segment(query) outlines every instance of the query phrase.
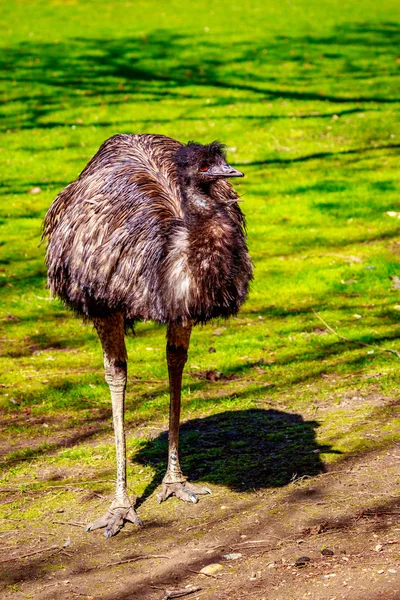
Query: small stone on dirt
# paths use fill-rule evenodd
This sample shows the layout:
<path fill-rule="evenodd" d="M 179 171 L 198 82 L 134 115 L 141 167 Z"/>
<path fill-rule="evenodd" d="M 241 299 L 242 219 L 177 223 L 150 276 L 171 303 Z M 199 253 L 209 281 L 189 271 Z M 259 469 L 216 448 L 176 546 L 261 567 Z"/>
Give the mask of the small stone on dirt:
<path fill-rule="evenodd" d="M 302 567 L 311 562 L 311 558 L 306 556 L 301 556 L 303 557 L 300 557 L 296 560 L 295 565 L 297 567 Z"/>
<path fill-rule="evenodd" d="M 304 530 L 304 534 L 309 535 L 315 535 L 323 533 L 326 529 L 326 523 L 320 523 Z"/>
<path fill-rule="evenodd" d="M 200 573 L 208 575 L 212 575 L 222 569 L 223 569 L 223 565 L 219 563 L 212 563 L 208 565 L 207 565 L 200 570 Z"/>
<path fill-rule="evenodd" d="M 324 548 L 321 552 L 322 555 L 325 556 L 333 556 L 334 554 L 334 553 L 331 549 L 327 548 Z"/>
<path fill-rule="evenodd" d="M 222 556 L 227 560 L 236 560 L 242 557 L 242 554 L 240 553 L 230 553 Z"/>
<path fill-rule="evenodd" d="M 382 544 L 377 544 L 375 547 L 375 551 L 378 552 L 382 551 L 384 547 Z"/>
<path fill-rule="evenodd" d="M 392 574 L 396 574 L 397 572 L 397 570 L 392 568 L 390 569 L 388 569 L 388 573 Z"/>

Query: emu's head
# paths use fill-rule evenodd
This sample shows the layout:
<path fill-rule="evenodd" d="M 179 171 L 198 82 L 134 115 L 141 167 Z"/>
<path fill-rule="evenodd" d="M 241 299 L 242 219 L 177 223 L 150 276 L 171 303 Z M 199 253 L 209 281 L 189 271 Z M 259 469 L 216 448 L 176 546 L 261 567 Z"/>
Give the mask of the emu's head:
<path fill-rule="evenodd" d="M 216 141 L 208 145 L 202 145 L 191 141 L 187 145 L 180 147 L 176 153 L 176 159 L 179 175 L 185 182 L 203 185 L 221 178 L 238 177 L 243 177 L 244 174 L 227 164 L 224 145 Z"/>

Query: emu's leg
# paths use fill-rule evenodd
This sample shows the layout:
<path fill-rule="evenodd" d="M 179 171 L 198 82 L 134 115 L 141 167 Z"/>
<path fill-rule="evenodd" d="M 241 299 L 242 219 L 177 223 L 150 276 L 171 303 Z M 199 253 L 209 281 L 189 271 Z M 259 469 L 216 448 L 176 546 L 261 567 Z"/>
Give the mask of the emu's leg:
<path fill-rule="evenodd" d="M 110 537 L 118 533 L 126 520 L 138 525 L 144 524 L 133 509 L 132 501 L 128 498 L 126 483 L 126 449 L 124 425 L 124 402 L 127 374 L 127 357 L 124 336 L 124 321 L 122 313 L 111 317 L 102 319 L 94 319 L 94 324 L 100 339 L 103 348 L 105 371 L 105 378 L 110 388 L 112 404 L 113 423 L 115 436 L 117 467 L 117 474 L 115 498 L 105 515 L 87 526 L 87 531 L 105 527 L 105 536 Z"/>
<path fill-rule="evenodd" d="M 169 444 L 167 471 L 163 479 L 161 492 L 158 497 L 160 503 L 173 494 L 182 500 L 195 503 L 199 500 L 195 494 L 206 494 L 211 492 L 208 488 L 195 486 L 187 482 L 180 468 L 178 453 L 182 374 L 184 366 L 186 362 L 192 324 L 185 325 L 169 325 L 167 333 L 167 350 L 166 348 L 170 388 Z"/>

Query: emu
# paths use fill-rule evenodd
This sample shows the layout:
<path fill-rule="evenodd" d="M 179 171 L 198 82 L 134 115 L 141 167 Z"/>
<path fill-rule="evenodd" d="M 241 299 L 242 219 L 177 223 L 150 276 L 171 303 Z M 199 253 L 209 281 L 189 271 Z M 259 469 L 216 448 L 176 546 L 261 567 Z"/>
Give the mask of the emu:
<path fill-rule="evenodd" d="M 105 537 L 117 534 L 126 521 L 143 525 L 127 493 L 124 418 L 124 403 L 127 375 L 127 357 L 124 334 L 135 322 L 148 319 L 167 325 L 167 344 L 166 351 L 170 389 L 168 466 L 158 498 L 159 503 L 173 495 L 184 501 L 198 502 L 198 495 L 211 493 L 208 488 L 193 485 L 186 480 L 180 468 L 178 450 L 182 374 L 187 355 L 192 326 L 213 318 L 234 315 L 245 300 L 252 275 L 252 266 L 246 245 L 244 217 L 238 205 L 238 196 L 227 179 L 244 174 L 227 164 L 223 145 L 217 142 L 206 145 L 190 142 L 186 145 L 162 135 L 138 135 L 118 134 L 106 140 L 76 180 L 67 186 L 54 200 L 45 217 L 43 235 L 48 241 L 46 259 L 48 270 L 48 288 L 76 313 L 92 323 L 97 331 L 103 350 L 106 381 L 110 388 L 117 463 L 116 495 L 107 513 L 86 527 L 88 531 L 105 527 Z"/>

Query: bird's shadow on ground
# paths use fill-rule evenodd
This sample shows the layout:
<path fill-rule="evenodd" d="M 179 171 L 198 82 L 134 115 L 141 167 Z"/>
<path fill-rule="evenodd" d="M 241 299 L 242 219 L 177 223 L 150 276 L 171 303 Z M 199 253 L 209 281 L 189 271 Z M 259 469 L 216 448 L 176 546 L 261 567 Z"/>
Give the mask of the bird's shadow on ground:
<path fill-rule="evenodd" d="M 321 452 L 333 452 L 330 446 L 317 444 L 315 430 L 319 426 L 317 422 L 304 420 L 300 415 L 273 410 L 257 409 L 227 411 L 203 418 L 193 419 L 183 424 L 180 429 L 180 461 L 183 472 L 191 482 L 199 480 L 212 484 L 225 485 L 234 491 L 250 491 L 259 489 L 284 486 L 294 479 L 305 476 L 314 476 L 324 471 L 324 466 L 320 456 Z M 159 485 L 166 470 L 168 447 L 168 432 L 163 432 L 156 438 L 148 441 L 134 457 L 133 462 L 152 466 L 155 471 L 153 479 L 137 502 L 139 506 Z"/>

